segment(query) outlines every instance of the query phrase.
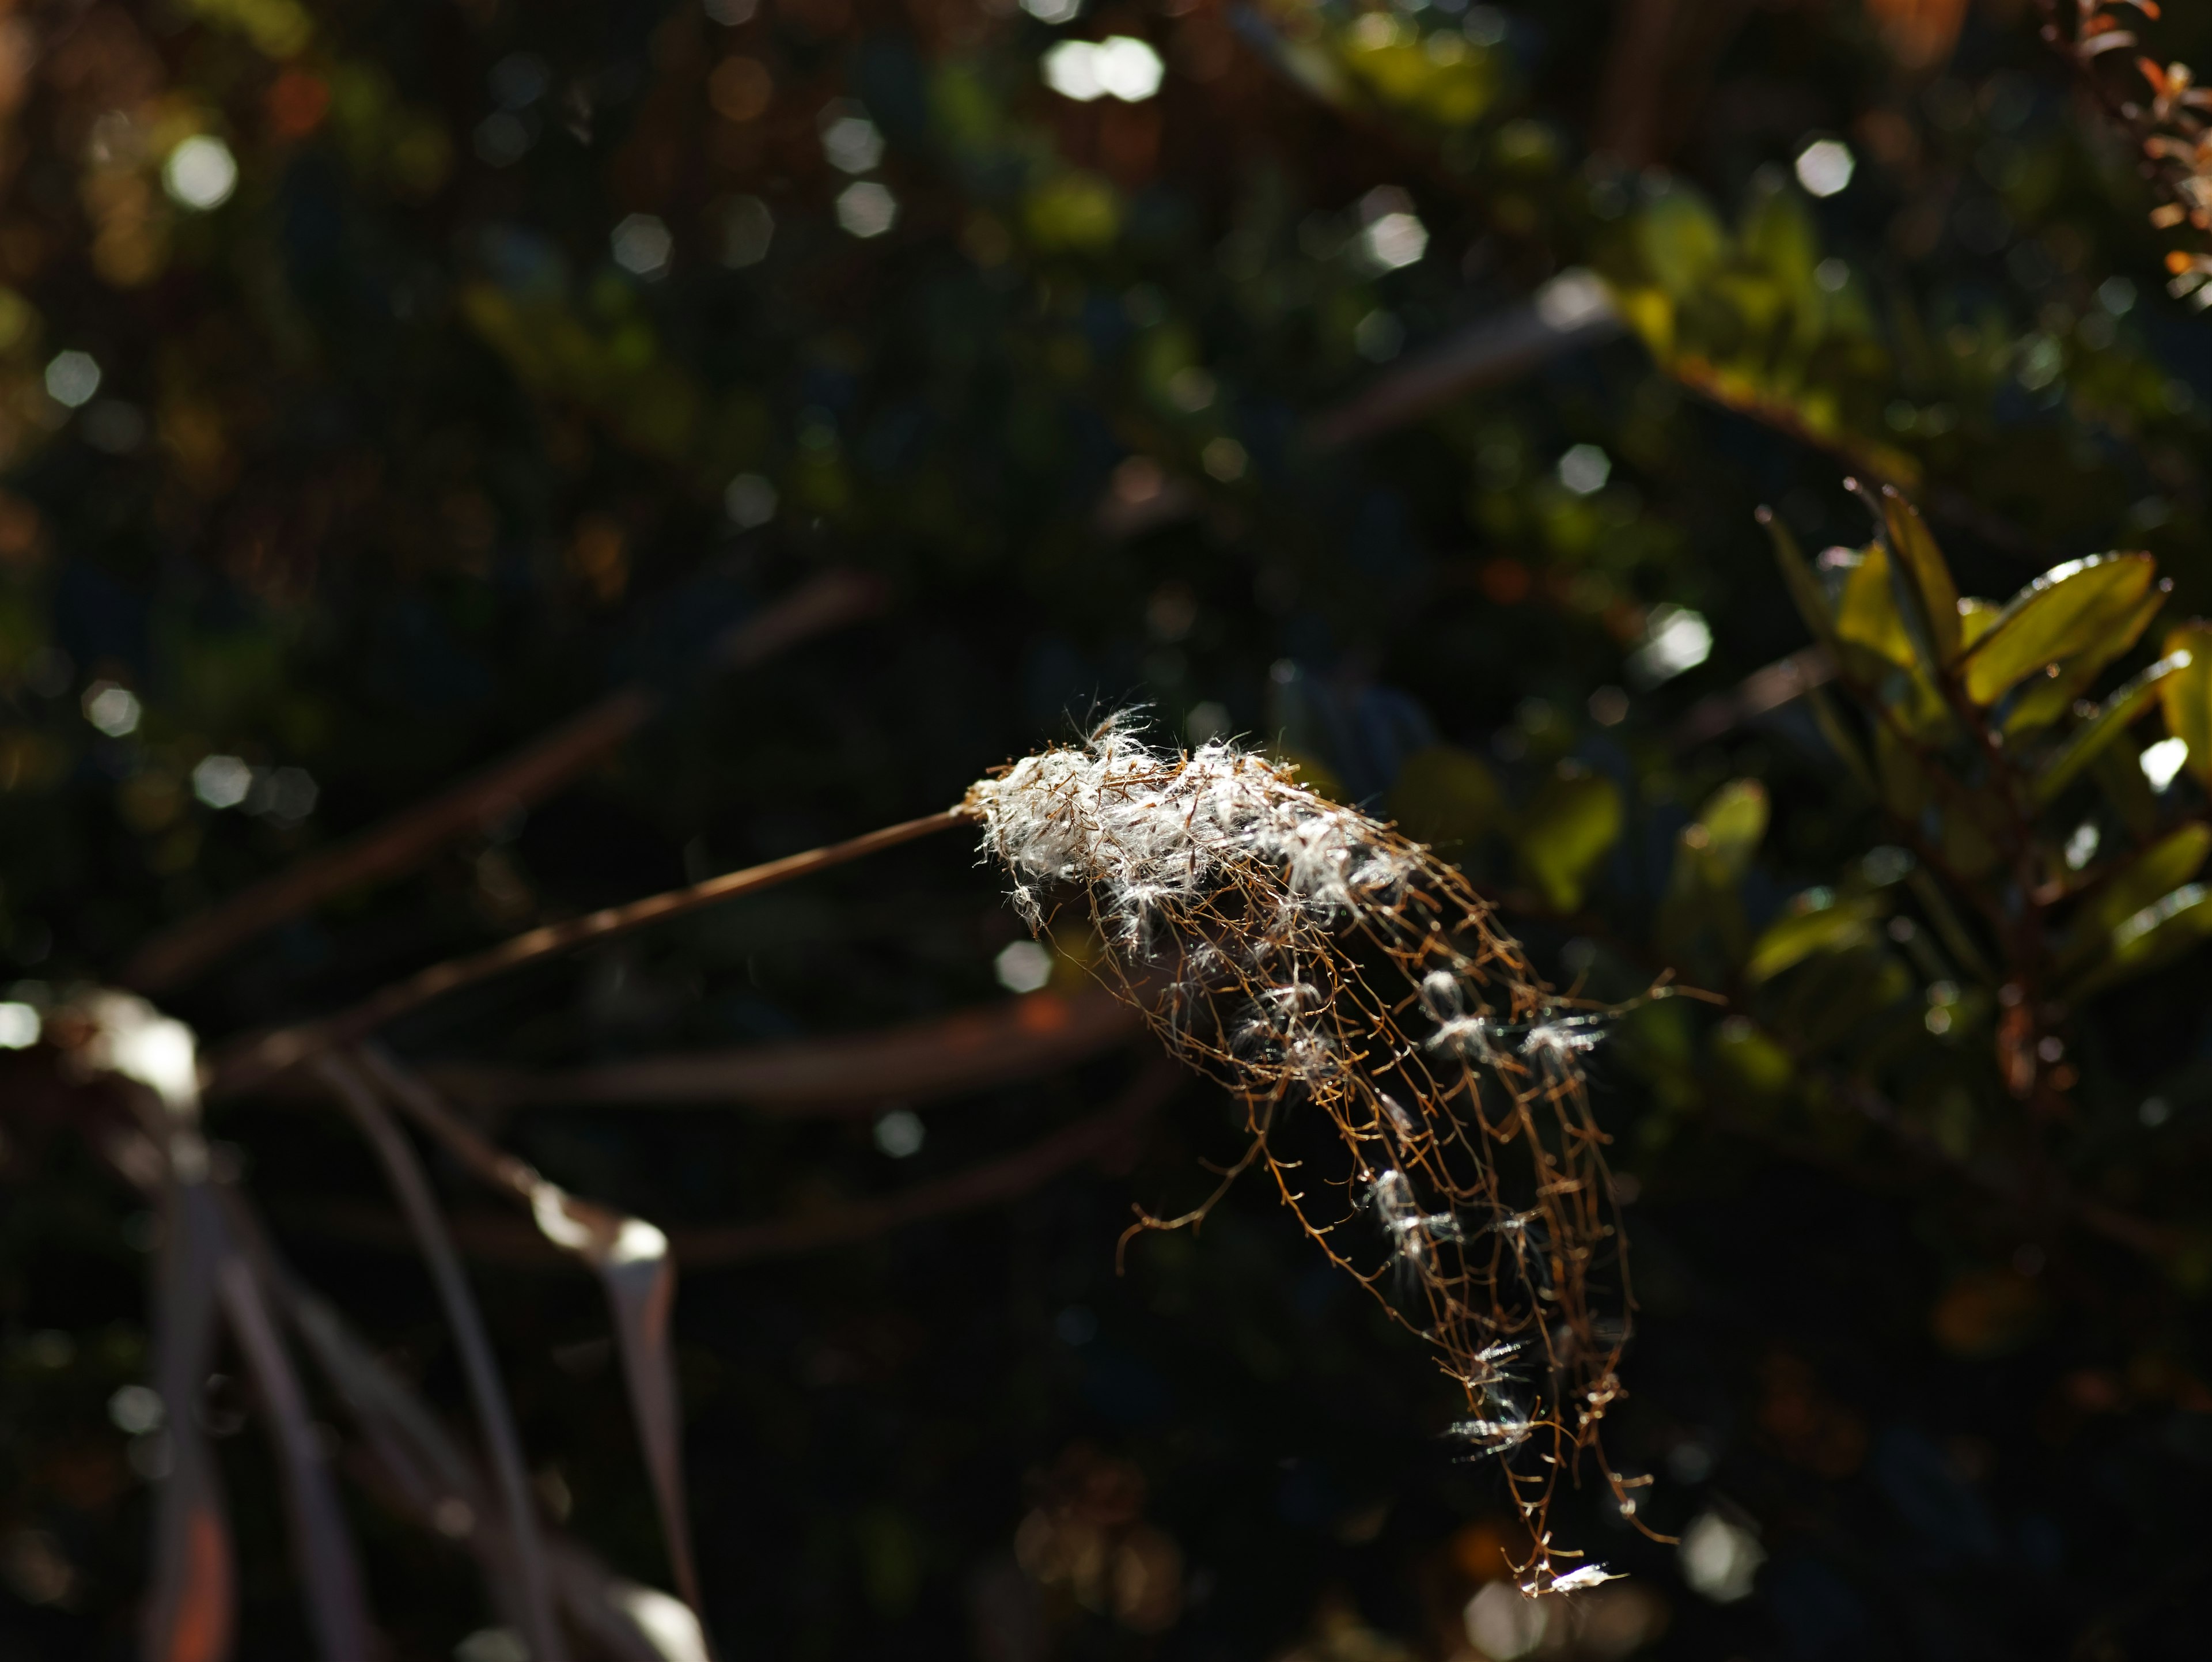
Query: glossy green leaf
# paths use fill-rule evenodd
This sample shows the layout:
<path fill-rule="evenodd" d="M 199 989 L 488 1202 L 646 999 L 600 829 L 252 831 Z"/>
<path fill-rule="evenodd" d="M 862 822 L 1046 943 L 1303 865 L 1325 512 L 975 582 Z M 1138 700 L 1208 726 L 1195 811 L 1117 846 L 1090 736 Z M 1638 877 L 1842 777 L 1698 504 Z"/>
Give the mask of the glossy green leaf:
<path fill-rule="evenodd" d="M 1406 833 L 1419 842 L 1449 849 L 1464 844 L 1499 826 L 1510 816 L 1504 795 L 1491 770 L 1479 758 L 1456 746 L 1439 743 L 1418 751 L 1406 760 L 1389 794 L 1389 808 Z"/>
<path fill-rule="evenodd" d="M 1918 513 L 1906 499 L 1892 487 L 1884 486 L 1881 494 L 1881 508 L 1891 545 L 1921 606 L 1929 641 L 1941 664 L 1948 666 L 1958 658 L 1963 637 L 1957 587 L 1939 548 Z"/>
<path fill-rule="evenodd" d="M 1838 901 L 1827 890 L 1814 890 L 1797 897 L 1790 910 L 1768 927 L 1753 946 L 1745 968 L 1746 977 L 1754 984 L 1769 979 L 1814 955 L 1841 951 L 1868 944 L 1874 939 L 1874 927 L 1883 913 L 1881 901 L 1870 896 Z"/>
<path fill-rule="evenodd" d="M 2112 932 L 2108 956 L 2069 994 L 2074 999 L 2082 998 L 2171 963 L 2212 936 L 2212 887 L 2193 881 L 2179 887 L 2121 922 Z"/>
<path fill-rule="evenodd" d="M 1621 834 L 1625 810 L 1620 792 L 1610 778 L 1578 770 L 1564 770 L 1545 783 L 1525 809 L 1518 849 L 1526 874 L 1550 905 L 1563 912 L 1580 908 L 1591 876 Z"/>
<path fill-rule="evenodd" d="M 2165 680 L 2191 666 L 2190 654 L 2184 651 L 2160 660 L 2115 691 L 2036 775 L 2034 784 L 2038 803 L 2046 805 L 2056 798 L 2104 748 L 2150 708 Z"/>
<path fill-rule="evenodd" d="M 1883 662 L 1912 670 L 1918 661 L 1908 627 L 1898 607 L 1889 555 L 1880 545 L 1869 546 L 1846 576 L 1835 619 L 1836 635 L 1846 648 L 1856 648 Z M 1863 679 L 1874 679 L 1862 655 L 1856 665 L 1847 662 Z M 1847 658 L 1859 655 L 1847 652 Z"/>
<path fill-rule="evenodd" d="M 2187 769 L 2198 782 L 2212 788 L 2212 623 L 2196 618 L 2169 630 L 2162 645 L 2168 658 L 2186 653 L 2191 662 L 2161 683 L 2160 691 L 2168 734 L 2183 740 L 2188 747 Z"/>
<path fill-rule="evenodd" d="M 1974 597 L 1963 597 L 1958 604 L 1963 647 L 1970 651 L 1982 636 L 1987 633 L 2002 614 L 2004 608 L 1997 603 Z"/>
<path fill-rule="evenodd" d="M 2062 959 L 2062 967 L 2070 972 L 2090 964 L 2109 949 L 2119 928 L 2163 897 L 2184 886 L 2197 876 L 2212 847 L 2212 826 L 2194 823 L 2179 828 L 2112 874 L 2085 898 L 2072 924 L 2069 943 Z"/>
<path fill-rule="evenodd" d="M 2000 726 L 2008 739 L 2058 722 L 2085 697 L 2109 664 L 2136 645 L 2164 602 L 2165 595 L 2154 589 L 2138 601 L 2131 612 L 2113 618 L 2092 644 L 2073 654 L 2052 673 L 2015 691 L 2009 700 Z"/>
<path fill-rule="evenodd" d="M 2118 624 L 2138 609 L 2155 579 L 2155 562 L 2145 553 L 2094 557 L 2067 563 L 2036 578 L 2014 599 L 1964 658 L 1961 679 L 1966 694 L 1980 705 L 1990 705 L 2014 685 L 2104 642 Z"/>

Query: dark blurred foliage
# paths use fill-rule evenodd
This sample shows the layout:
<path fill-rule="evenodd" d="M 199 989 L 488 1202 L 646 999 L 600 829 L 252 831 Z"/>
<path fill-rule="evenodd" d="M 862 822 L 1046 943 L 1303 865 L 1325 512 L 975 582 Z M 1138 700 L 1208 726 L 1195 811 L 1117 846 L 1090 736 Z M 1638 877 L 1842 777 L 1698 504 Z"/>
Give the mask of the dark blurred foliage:
<path fill-rule="evenodd" d="M 651 5 L 92 0 L 0 17 L 0 937 L 32 1008 L 121 968 L 150 935 L 405 806 L 629 682 L 666 702 L 614 760 L 533 809 L 495 814 L 418 870 L 289 920 L 160 997 L 207 1041 L 316 1013 L 511 930 L 945 807 L 982 770 L 1135 700 L 1182 735 L 1243 732 L 1462 856 L 1558 980 L 1625 999 L 1669 966 L 1731 1004 L 1648 1006 L 1591 1060 L 1629 1209 L 1642 1310 L 1610 1454 L 1654 1482 L 1639 1535 L 1586 1490 L 1555 1525 L 1630 1580 L 1543 1621 L 1492 1596 L 1516 1541 L 1499 1480 L 1441 1440 L 1450 1391 L 1255 1185 L 1234 1190 L 1203 1229 L 1115 1246 L 1132 1208 L 1194 1203 L 1239 1148 L 1231 1105 L 1189 1087 L 1134 1152 L 995 1207 L 780 1261 L 686 1271 L 677 1315 L 693 1502 L 712 1627 L 726 1656 L 1249 1657 L 2177 1658 L 2203 1654 L 2212 1575 L 2205 1144 L 2212 1090 L 2196 873 L 2211 715 L 2156 790 L 2132 756 L 2194 717 L 2172 700 L 2063 800 L 2063 874 L 2169 850 L 2131 910 L 2070 929 L 2069 984 L 2017 992 L 2008 868 L 1982 866 L 1911 768 L 1854 781 L 1846 697 L 1705 703 L 1812 640 L 1752 511 L 1769 503 L 1808 550 L 1869 539 L 1843 475 L 1889 480 L 1920 502 L 1965 591 L 2002 598 L 2063 558 L 2142 547 L 2174 589 L 2113 648 L 2098 697 L 2212 599 L 2203 550 L 2212 332 L 2165 291 L 2151 191 L 2019 1 L 1408 7 L 925 0 L 716 0 Z M 866 1030 L 988 1001 L 1016 922 L 962 845 L 896 852 L 438 1004 L 390 1034 L 410 1057 L 539 1067 Z M 0 1221 L 0 1649 L 52 1659 L 124 1654 L 146 1572 L 145 1295 L 151 1220 L 84 1149 L 10 1134 Z M 1121 1052 L 971 1098 L 823 1121 L 631 1105 L 517 1110 L 495 1130 L 568 1187 L 681 1228 L 833 1210 L 988 1161 L 1109 1099 L 1138 1060 Z M 473 1264 L 549 1512 L 639 1580 L 669 1580 L 596 1294 L 573 1269 L 485 1257 Z M 460 1424 L 456 1355 L 361 1144 L 325 1106 L 270 1099 L 213 1110 L 289 1252 Z M 466 1562 L 354 1495 L 374 1605 L 396 1657 L 504 1657 Z M 1422 407 L 1404 376 L 1442 342 L 1588 269 L 1626 319 Z M 246 1565 L 240 1655 L 292 1656 L 307 1645 L 260 1441 L 222 1436 Z M 886 580 L 881 613 L 729 674 L 708 667 L 714 636 L 833 565 Z M 2212 27 L 2185 15 L 2153 26 L 2162 55 L 2198 58 Z M 1911 619 L 1851 638 L 1913 675 Z M 1329 416 L 1362 393 L 1382 412 L 1359 441 L 1330 442 Z M 200 1411 L 223 1434 L 254 1409 L 230 1383 Z M 453 1165 L 437 1170 L 457 1216 L 489 1209 Z"/>

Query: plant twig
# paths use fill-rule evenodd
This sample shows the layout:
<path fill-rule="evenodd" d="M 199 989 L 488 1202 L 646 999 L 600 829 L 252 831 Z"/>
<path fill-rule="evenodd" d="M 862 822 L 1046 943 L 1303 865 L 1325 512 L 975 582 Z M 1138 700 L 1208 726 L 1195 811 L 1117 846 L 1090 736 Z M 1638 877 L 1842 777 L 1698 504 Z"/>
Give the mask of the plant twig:
<path fill-rule="evenodd" d="M 1122 1150 L 1187 1076 L 1163 1056 L 1152 1062 L 1113 1105 L 1015 1153 L 879 1200 L 860 1202 L 811 1215 L 749 1224 L 671 1230 L 672 1255 L 686 1269 L 720 1267 L 788 1257 L 860 1242 L 906 1226 L 1011 1202 L 1086 1160 L 1110 1157 Z M 453 1220 L 453 1237 L 465 1251 L 489 1261 L 523 1266 L 551 1263 L 556 1251 L 540 1233 L 504 1218 L 479 1215 Z M 404 1246 L 404 1227 L 386 1215 L 357 1208 L 319 1206 L 286 1221 L 298 1227 L 326 1232 L 362 1244 Z"/>
<path fill-rule="evenodd" d="M 327 1050 L 358 1043 L 392 1020 L 452 992 L 542 958 L 676 916 L 875 853 L 968 821 L 963 810 L 953 809 L 896 825 L 860 837 L 706 880 L 698 884 L 525 932 L 493 948 L 431 967 L 395 983 L 337 1015 L 247 1038 L 218 1055 L 204 1085 L 210 1097 L 237 1094 Z"/>
<path fill-rule="evenodd" d="M 647 723 L 664 705 L 664 694 L 641 682 L 623 686 L 507 757 L 325 851 L 307 857 L 150 939 L 136 952 L 121 973 L 123 983 L 149 992 L 173 987 L 251 938 L 339 894 L 407 873 L 446 843 L 550 794 L 592 766 Z M 859 619 L 881 605 L 881 584 L 857 573 L 837 571 L 825 574 L 738 624 L 726 634 L 713 656 L 720 667 L 735 669 L 755 666 L 807 637 Z"/>
<path fill-rule="evenodd" d="M 1498 308 L 1383 374 L 1352 399 L 1316 417 L 1307 432 L 1307 443 L 1317 451 L 1334 450 L 1406 426 L 1468 393 L 1516 378 L 1558 356 L 1610 342 L 1626 330 L 1601 281 L 1588 271 L 1570 271 L 1551 279 L 1531 299 Z"/>

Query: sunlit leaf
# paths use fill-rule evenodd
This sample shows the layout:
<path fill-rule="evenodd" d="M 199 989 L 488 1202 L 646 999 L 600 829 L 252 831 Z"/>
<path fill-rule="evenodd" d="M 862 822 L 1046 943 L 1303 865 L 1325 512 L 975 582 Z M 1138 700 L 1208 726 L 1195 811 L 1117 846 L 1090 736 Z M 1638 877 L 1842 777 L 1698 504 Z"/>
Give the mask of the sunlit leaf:
<path fill-rule="evenodd" d="M 1974 597 L 1962 597 L 1959 602 L 1962 645 L 1969 650 L 1993 626 L 2005 609 L 1997 603 Z"/>
<path fill-rule="evenodd" d="M 2212 826 L 2192 823 L 2177 829 L 2112 874 L 2083 901 L 2072 925 L 2072 938 L 2062 960 L 2069 971 L 2093 961 L 2112 946 L 2116 930 L 2160 898 L 2195 879 L 2212 848 Z"/>
<path fill-rule="evenodd" d="M 2195 618 L 2168 631 L 2162 646 L 2168 659 L 2186 653 L 2191 661 L 2160 683 L 2160 691 L 2168 734 L 2183 740 L 2188 747 L 2187 769 L 2200 782 L 2212 788 L 2212 622 Z"/>
<path fill-rule="evenodd" d="M 2198 881 L 2183 885 L 2119 922 L 2112 932 L 2109 954 L 2071 993 L 2077 1000 L 2161 967 L 2185 954 L 2212 935 L 2212 888 Z"/>
<path fill-rule="evenodd" d="M 2184 652 L 2158 661 L 2114 692 L 2051 759 L 2034 779 L 2038 802 L 2047 804 L 2054 800 L 2104 748 L 2150 708 L 2164 681 L 2191 666 L 2191 659 Z"/>
<path fill-rule="evenodd" d="M 2010 602 L 1965 657 L 1961 680 L 1969 697 L 1986 707 L 2022 680 L 2106 641 L 2117 624 L 2138 609 L 2155 578 L 2155 561 L 2144 553 L 2094 557 L 2063 564 L 2039 576 Z"/>
<path fill-rule="evenodd" d="M 2165 594 L 2154 589 L 2138 600 L 2132 611 L 2112 618 L 2093 642 L 2071 654 L 2052 672 L 2014 691 L 2007 703 L 2000 725 L 2008 739 L 2059 721 L 2087 694 L 2108 665 L 2134 646 L 2165 601 Z"/>
<path fill-rule="evenodd" d="M 1881 663 L 1913 669 L 1918 661 L 1909 630 L 1897 605 L 1889 555 L 1877 544 L 1869 548 L 1846 576 L 1836 618 L 1836 635 L 1846 648 L 1863 649 L 1847 656 L 1847 663 L 1863 680 L 1877 679 L 1880 666 L 1866 664 L 1864 655 L 1869 654 Z"/>
<path fill-rule="evenodd" d="M 1550 904 L 1562 912 L 1579 908 L 1591 875 L 1620 835 L 1624 807 L 1620 789 L 1608 777 L 1583 771 L 1562 771 L 1546 782 L 1526 808 L 1519 843 L 1520 858 L 1529 878 Z"/>
<path fill-rule="evenodd" d="M 1960 618 L 1958 589 L 1938 546 L 1916 508 L 1896 490 L 1885 486 L 1881 494 L 1882 510 L 1890 540 L 1911 589 L 1919 600 L 1930 644 L 1941 664 L 1950 665 L 1960 654 L 1963 632 Z"/>

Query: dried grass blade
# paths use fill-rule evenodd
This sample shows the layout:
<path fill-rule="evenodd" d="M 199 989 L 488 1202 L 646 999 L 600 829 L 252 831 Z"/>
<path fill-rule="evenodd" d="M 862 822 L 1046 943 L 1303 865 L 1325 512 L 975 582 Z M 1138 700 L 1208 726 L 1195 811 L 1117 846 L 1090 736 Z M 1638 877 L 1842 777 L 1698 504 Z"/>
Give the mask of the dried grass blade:
<path fill-rule="evenodd" d="M 246 1241 L 264 1283 L 368 1440 L 368 1456 L 356 1469 L 390 1505 L 428 1528 L 465 1543 L 480 1564 L 502 1616 L 518 1621 L 514 1546 L 489 1502 L 491 1486 L 458 1440 L 402 1378 L 385 1367 L 334 1308 L 303 1286 L 270 1251 L 242 1202 L 232 1196 L 232 1228 Z M 695 1618 L 675 1598 L 613 1575 L 589 1550 L 556 1529 L 545 1529 L 544 1554 L 556 1593 L 573 1622 L 620 1662 L 707 1662 Z"/>
<path fill-rule="evenodd" d="M 607 1295 L 640 1440 L 678 1587 L 703 1633 L 703 1620 L 682 1476 L 680 1397 L 676 1385 L 671 1325 L 676 1277 L 665 1233 L 648 1222 L 576 1198 L 518 1159 L 504 1154 L 462 1123 L 424 1082 L 380 1048 L 364 1046 L 356 1054 L 362 1064 L 410 1115 L 488 1181 L 526 1203 L 540 1233 L 552 1244 L 586 1263 L 599 1279 Z"/>
<path fill-rule="evenodd" d="M 567 1653 L 553 1608 L 538 1528 L 520 1440 L 508 1407 L 495 1356 L 428 1181 L 412 1148 L 378 1096 L 352 1065 L 326 1056 L 317 1062 L 317 1068 L 370 1141 L 415 1233 L 452 1327 L 492 1464 L 514 1547 L 524 1635 L 537 1662 L 561 1662 Z"/>
<path fill-rule="evenodd" d="M 263 1245 L 259 1249 L 264 1279 L 326 1377 L 356 1416 L 370 1452 L 361 1473 L 386 1501 L 423 1525 L 465 1543 L 479 1562 L 503 1616 L 518 1620 L 513 1544 L 489 1503 L 489 1485 L 468 1453 L 417 1395 L 385 1366 L 328 1303 L 306 1288 Z M 703 1662 L 702 1647 L 684 1644 L 684 1624 L 671 1617 L 669 1607 L 684 1609 L 668 1595 L 616 1578 L 592 1553 L 556 1530 L 545 1533 L 545 1554 L 553 1586 L 568 1617 L 619 1662 Z"/>
<path fill-rule="evenodd" d="M 235 1565 L 217 1469 L 196 1409 L 210 1367 L 216 1335 L 216 1277 L 223 1247 L 222 1225 L 203 1179 L 185 1180 L 172 1173 L 163 1196 L 163 1244 L 157 1269 L 155 1387 L 164 1406 L 172 1467 L 159 1488 L 155 1513 L 153 1586 L 141 1635 L 148 1662 L 219 1662 L 230 1653 L 234 1629 Z"/>
<path fill-rule="evenodd" d="M 301 1573 L 307 1613 L 322 1655 L 332 1662 L 368 1662 L 374 1642 L 355 1549 L 307 1401 L 247 1258 L 234 1248 L 226 1248 L 217 1269 L 217 1294 L 228 1324 L 246 1361 L 270 1422 L 272 1439 L 284 1480 L 295 1559 Z"/>

